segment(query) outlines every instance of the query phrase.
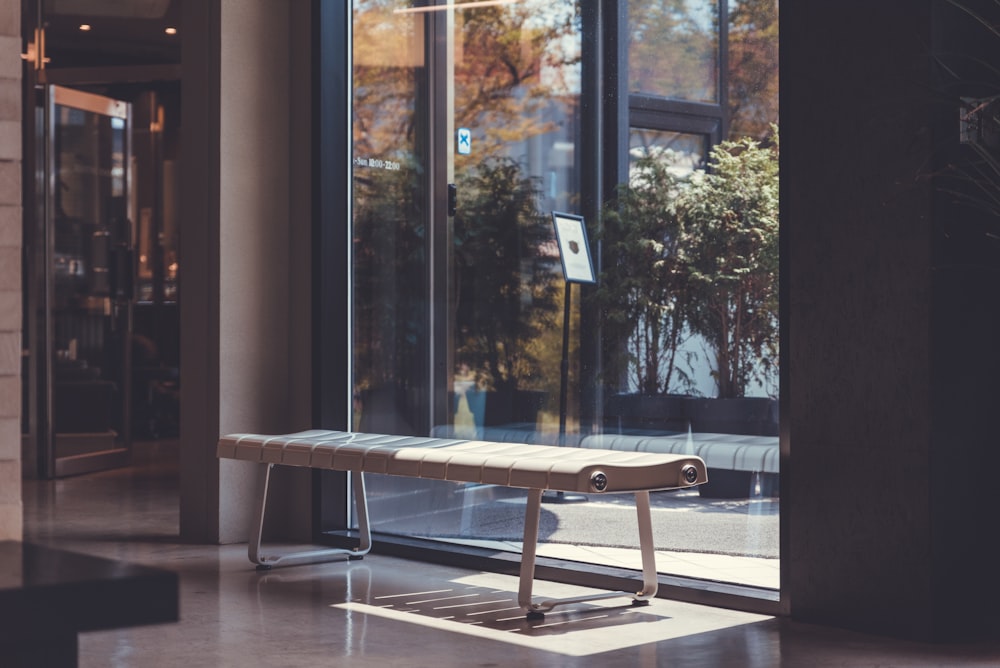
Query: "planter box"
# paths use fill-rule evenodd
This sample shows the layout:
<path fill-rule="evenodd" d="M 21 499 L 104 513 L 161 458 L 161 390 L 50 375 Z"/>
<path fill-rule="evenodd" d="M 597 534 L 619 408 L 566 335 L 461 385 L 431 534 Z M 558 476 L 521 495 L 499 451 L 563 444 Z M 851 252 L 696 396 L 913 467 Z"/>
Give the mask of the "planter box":
<path fill-rule="evenodd" d="M 483 426 L 496 426 L 520 423 L 536 424 L 539 412 L 547 400 L 547 393 L 542 391 L 520 390 L 516 390 L 508 392 L 491 391 L 486 393 Z"/>
<path fill-rule="evenodd" d="M 779 432 L 777 400 L 765 397 L 748 397 L 729 399 L 705 398 L 689 398 L 686 402 L 686 415 L 693 431 L 702 432 L 766 436 L 777 436 Z"/>
<path fill-rule="evenodd" d="M 765 397 L 753 397 L 729 399 L 705 398 L 682 395 L 654 395 L 621 394 L 610 397 L 606 402 L 604 413 L 604 430 L 617 433 L 680 433 L 688 431 L 747 435 L 778 436 L 778 409 L 776 400 Z"/>
<path fill-rule="evenodd" d="M 692 398 L 686 395 L 654 395 L 621 394 L 611 396 L 605 404 L 604 419 L 605 430 L 617 433 L 642 433 L 647 432 L 670 433 L 679 433 L 688 431 L 687 403 Z"/>

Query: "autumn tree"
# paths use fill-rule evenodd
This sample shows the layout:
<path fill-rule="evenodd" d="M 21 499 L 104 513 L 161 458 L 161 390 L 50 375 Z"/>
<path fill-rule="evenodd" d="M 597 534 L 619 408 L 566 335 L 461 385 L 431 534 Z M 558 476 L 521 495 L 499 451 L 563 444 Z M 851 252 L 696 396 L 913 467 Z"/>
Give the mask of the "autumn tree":
<path fill-rule="evenodd" d="M 778 123 L 778 0 L 730 0 L 729 9 L 728 62 L 730 137 L 751 137 L 759 141 L 765 141 L 770 133 L 770 125 Z"/>
<path fill-rule="evenodd" d="M 718 3 L 713 0 L 633 0 L 628 3 L 628 91 L 682 100 L 709 102 L 718 101 Z"/>

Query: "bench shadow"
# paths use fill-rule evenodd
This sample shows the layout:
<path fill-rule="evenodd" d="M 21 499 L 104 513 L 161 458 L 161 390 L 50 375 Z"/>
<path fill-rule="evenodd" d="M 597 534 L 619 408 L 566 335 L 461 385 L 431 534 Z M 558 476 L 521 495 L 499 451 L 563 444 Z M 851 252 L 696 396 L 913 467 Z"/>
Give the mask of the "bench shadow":
<path fill-rule="evenodd" d="M 248 583 L 258 600 L 269 597 L 293 597 L 312 598 L 321 590 L 328 605 L 357 604 L 399 615 L 416 615 L 427 621 L 465 625 L 521 636 L 536 637 L 555 636 L 587 630 L 665 621 L 672 617 L 648 612 L 648 606 L 632 604 L 628 594 L 622 594 L 621 604 L 607 603 L 600 605 L 588 602 L 568 603 L 549 612 L 539 619 L 529 619 L 518 604 L 516 591 L 444 581 L 426 584 L 429 590 L 417 591 L 408 588 L 400 581 L 381 573 L 376 578 L 374 570 L 361 563 L 342 563 L 340 570 L 332 563 L 298 572 L 273 570 L 249 576 Z M 545 597 L 535 596 L 536 601 Z"/>
<path fill-rule="evenodd" d="M 458 623 L 476 624 L 483 627 L 505 632 L 517 632 L 521 635 L 536 637 L 559 635 L 592 629 L 664 621 L 671 617 L 644 613 L 644 608 L 635 606 L 627 601 L 619 605 L 611 606 L 602 606 L 583 604 L 575 604 L 557 608 L 549 612 L 541 619 L 527 619 L 512 597 L 510 602 L 514 609 L 505 611 L 486 612 L 476 617 L 467 616 L 453 618 Z M 512 611 L 516 616 L 509 616 Z"/>

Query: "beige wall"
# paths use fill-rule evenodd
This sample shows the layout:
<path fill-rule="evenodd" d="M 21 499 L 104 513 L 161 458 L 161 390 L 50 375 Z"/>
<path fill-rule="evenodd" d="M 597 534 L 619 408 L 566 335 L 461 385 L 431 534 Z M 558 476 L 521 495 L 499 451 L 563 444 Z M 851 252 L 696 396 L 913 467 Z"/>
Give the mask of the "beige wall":
<path fill-rule="evenodd" d="M 253 3 L 252 11 L 245 0 L 223 0 L 221 4 L 220 201 L 220 400 L 219 429 L 221 434 L 244 431 L 279 433 L 309 428 L 309 414 L 296 409 L 309 406 L 309 394 L 296 403 L 294 387 L 309 386 L 308 375 L 304 383 L 296 381 L 292 355 L 302 345 L 293 345 L 295 333 L 309 332 L 308 315 L 296 314 L 300 293 L 308 294 L 308 285 L 293 286 L 294 267 L 308 264 L 308 253 L 293 252 L 292 243 L 296 228 L 309 229 L 308 218 L 292 215 L 292 109 L 298 105 L 309 108 L 308 95 L 293 96 L 290 15 L 294 3 L 280 0 Z M 245 541 L 252 501 L 255 467 L 230 460 L 220 462 L 221 485 L 220 504 L 220 541 Z"/>
<path fill-rule="evenodd" d="M 246 540 L 253 503 L 255 467 L 244 462 L 218 461 L 213 452 L 220 434 L 242 431 L 281 433 L 310 427 L 310 281 L 309 10 L 308 0 L 262 0 L 251 4 L 240 0 L 211 0 L 184 8 L 182 202 L 184 227 L 182 235 L 181 351 L 183 387 L 181 413 L 181 532 L 185 538 L 203 541 L 235 542 Z M 275 515 L 280 514 L 282 502 L 295 508 L 280 524 L 286 537 L 309 537 L 309 475 L 295 479 L 275 480 Z"/>
<path fill-rule="evenodd" d="M 20 424 L 21 398 L 21 245 L 22 241 L 21 190 L 21 52 L 19 1 L 15 0 L 0 0 L 0 540 L 21 540 L 22 534 Z"/>

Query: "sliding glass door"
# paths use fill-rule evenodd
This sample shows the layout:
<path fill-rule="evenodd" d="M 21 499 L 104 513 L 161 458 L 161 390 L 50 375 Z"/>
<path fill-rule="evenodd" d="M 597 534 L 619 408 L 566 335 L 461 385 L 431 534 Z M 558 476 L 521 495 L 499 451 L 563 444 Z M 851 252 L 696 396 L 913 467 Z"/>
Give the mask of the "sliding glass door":
<path fill-rule="evenodd" d="M 354 6 L 353 230 L 354 252 L 353 345 L 355 424 L 361 430 L 398 434 L 482 436 L 487 429 L 519 429 L 527 441 L 552 426 L 553 404 L 558 401 L 561 285 L 549 211 L 572 209 L 578 197 L 576 158 L 580 39 L 577 4 L 535 0 L 412 7 L 396 2 L 358 0 Z M 382 517 L 381 529 L 428 535 L 461 535 L 468 494 L 492 496 L 497 491 L 388 478 L 371 481 L 376 518 Z"/>

